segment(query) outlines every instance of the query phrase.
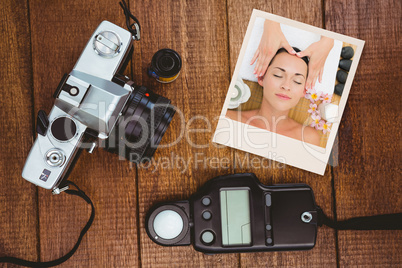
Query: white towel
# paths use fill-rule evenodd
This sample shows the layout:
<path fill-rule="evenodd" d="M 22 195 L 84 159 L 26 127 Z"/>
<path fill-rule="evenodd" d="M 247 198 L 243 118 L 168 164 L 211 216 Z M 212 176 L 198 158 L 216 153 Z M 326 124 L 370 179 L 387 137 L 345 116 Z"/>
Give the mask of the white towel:
<path fill-rule="evenodd" d="M 248 43 L 239 74 L 242 79 L 257 82 L 257 79 L 253 73 L 256 63 L 250 66 L 251 59 L 253 58 L 254 54 L 258 47 L 263 33 L 263 29 L 265 18 L 257 17 Z M 324 67 L 322 83 L 316 82 L 316 91 L 330 94 L 333 94 L 335 85 L 336 75 L 339 63 L 342 46 L 342 42 L 338 40 L 334 40 L 334 45 L 327 58 Z M 317 34 L 283 24 L 280 24 L 283 33 L 291 46 L 299 48 L 302 52 L 305 49 L 311 44 L 320 40 L 321 36 Z"/>

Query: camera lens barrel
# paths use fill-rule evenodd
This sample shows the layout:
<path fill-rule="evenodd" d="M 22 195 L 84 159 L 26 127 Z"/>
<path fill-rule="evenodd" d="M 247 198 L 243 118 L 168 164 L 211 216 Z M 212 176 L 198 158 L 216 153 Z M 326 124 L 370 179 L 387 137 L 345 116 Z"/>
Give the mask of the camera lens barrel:
<path fill-rule="evenodd" d="M 170 100 L 150 91 L 145 86 L 135 87 L 128 101 L 120 119 L 109 136 L 105 143 L 105 149 L 124 157 L 130 161 L 138 163 L 150 160 L 155 152 L 175 113 L 175 111 L 170 104 Z"/>

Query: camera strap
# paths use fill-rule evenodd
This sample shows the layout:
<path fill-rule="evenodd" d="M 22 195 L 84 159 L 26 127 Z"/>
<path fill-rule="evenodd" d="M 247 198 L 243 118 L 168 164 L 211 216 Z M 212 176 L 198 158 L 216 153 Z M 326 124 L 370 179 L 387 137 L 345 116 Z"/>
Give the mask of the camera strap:
<path fill-rule="evenodd" d="M 123 0 L 120 2 L 119 3 L 124 12 L 124 14 L 126 18 L 126 23 L 128 30 L 133 36 L 135 40 L 140 40 L 140 31 L 141 27 L 139 22 L 137 18 L 131 13 L 125 1 L 126 0 Z M 131 23 L 130 20 L 131 18 L 134 22 L 135 23 Z"/>
<path fill-rule="evenodd" d="M 389 214 L 368 216 L 362 217 L 357 217 L 341 221 L 332 220 L 326 216 L 323 212 L 321 208 L 318 208 L 318 226 L 326 225 L 334 229 L 339 230 L 402 230 L 402 213 Z"/>
<path fill-rule="evenodd" d="M 37 262 L 29 261 L 13 257 L 0 257 L 0 263 L 10 263 L 28 267 L 52 267 L 60 264 L 66 261 L 75 253 L 79 246 L 84 236 L 91 226 L 94 220 L 95 216 L 95 208 L 90 198 L 74 183 L 70 181 L 66 181 L 67 186 L 74 186 L 77 190 L 68 189 L 64 191 L 68 194 L 78 196 L 85 200 L 87 203 L 91 205 L 91 215 L 87 223 L 84 228 L 83 228 L 77 241 L 73 248 L 66 254 L 58 259 L 46 262 Z"/>

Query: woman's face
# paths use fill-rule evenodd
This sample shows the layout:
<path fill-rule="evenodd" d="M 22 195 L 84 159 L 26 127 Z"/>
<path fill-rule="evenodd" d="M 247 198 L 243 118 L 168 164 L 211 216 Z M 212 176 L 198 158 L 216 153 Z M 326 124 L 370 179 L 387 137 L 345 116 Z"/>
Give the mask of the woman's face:
<path fill-rule="evenodd" d="M 296 106 L 299 101 L 305 94 L 305 89 L 304 91 L 308 67 L 304 61 L 296 56 L 284 52 L 275 56 L 274 60 L 268 68 L 263 80 L 259 78 L 259 83 L 263 88 L 264 99 L 277 111 L 287 111 Z"/>

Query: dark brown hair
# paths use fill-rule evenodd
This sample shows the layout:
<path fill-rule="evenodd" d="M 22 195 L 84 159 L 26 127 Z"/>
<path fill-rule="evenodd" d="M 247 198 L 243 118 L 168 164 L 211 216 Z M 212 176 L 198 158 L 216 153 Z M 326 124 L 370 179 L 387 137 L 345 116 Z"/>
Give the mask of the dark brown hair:
<path fill-rule="evenodd" d="M 275 57 L 279 54 L 284 52 L 288 53 L 288 51 L 284 48 L 280 48 L 276 53 L 274 57 L 271 60 L 271 61 L 268 66 L 270 66 L 272 63 Z M 308 67 L 309 61 L 309 60 L 307 56 L 305 56 L 301 58 L 306 64 Z M 296 47 L 292 47 L 296 52 L 300 52 L 301 50 Z M 308 75 L 308 71 L 307 69 L 307 73 Z"/>

